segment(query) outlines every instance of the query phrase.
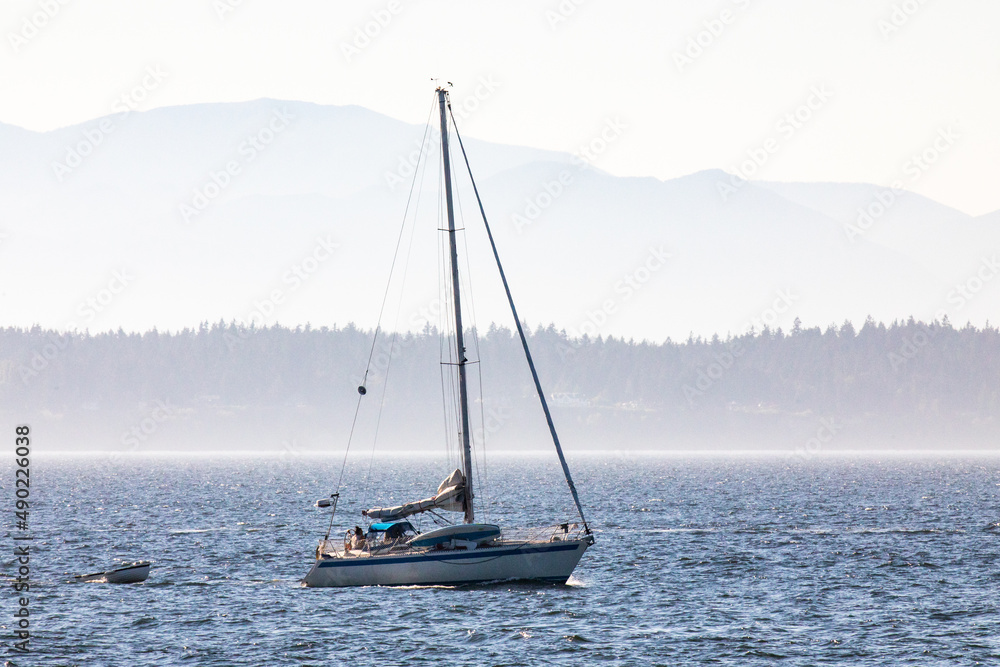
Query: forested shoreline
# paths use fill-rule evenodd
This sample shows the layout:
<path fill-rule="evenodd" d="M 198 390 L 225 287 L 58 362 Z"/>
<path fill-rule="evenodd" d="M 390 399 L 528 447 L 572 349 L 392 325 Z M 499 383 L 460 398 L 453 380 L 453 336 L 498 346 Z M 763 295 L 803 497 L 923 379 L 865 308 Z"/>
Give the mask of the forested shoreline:
<path fill-rule="evenodd" d="M 948 322 L 894 322 L 887 325 L 868 320 L 857 329 L 849 322 L 825 328 L 766 329 L 735 336 L 656 343 L 607 337 L 573 339 L 553 326 L 535 328 L 528 335 L 544 387 L 560 410 L 634 414 L 668 431 L 674 417 L 695 429 L 700 419 L 719 413 L 834 416 L 841 421 L 985 425 L 990 433 L 1000 415 L 1000 332 L 993 326 L 955 328 Z M 39 328 L 0 328 L 0 398 L 6 414 L 41 414 L 112 413 L 145 409 L 159 401 L 180 409 L 208 412 L 234 406 L 259 409 L 312 408 L 319 410 L 351 402 L 372 348 L 372 333 L 349 325 L 340 328 L 282 327 L 251 328 L 220 322 L 174 333 L 148 332 L 60 333 Z M 391 376 L 389 403 L 417 405 L 440 393 L 441 376 L 436 372 L 442 343 L 437 331 L 429 328 L 418 334 L 382 335 L 375 345 L 369 385 Z M 520 343 L 510 329 L 493 326 L 479 335 L 484 400 L 498 406 L 533 395 L 530 379 L 520 359 Z"/>

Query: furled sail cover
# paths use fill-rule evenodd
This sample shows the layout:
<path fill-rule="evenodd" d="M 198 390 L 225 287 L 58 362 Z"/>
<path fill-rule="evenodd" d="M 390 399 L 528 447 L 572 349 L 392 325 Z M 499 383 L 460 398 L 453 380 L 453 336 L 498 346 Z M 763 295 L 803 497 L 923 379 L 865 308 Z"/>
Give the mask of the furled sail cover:
<path fill-rule="evenodd" d="M 465 478 L 461 471 L 457 469 L 439 485 L 436 495 L 429 498 L 397 506 L 385 508 L 374 508 L 363 511 L 362 514 L 371 519 L 393 520 L 434 509 L 459 512 L 464 511 L 463 503 L 464 499 Z"/>

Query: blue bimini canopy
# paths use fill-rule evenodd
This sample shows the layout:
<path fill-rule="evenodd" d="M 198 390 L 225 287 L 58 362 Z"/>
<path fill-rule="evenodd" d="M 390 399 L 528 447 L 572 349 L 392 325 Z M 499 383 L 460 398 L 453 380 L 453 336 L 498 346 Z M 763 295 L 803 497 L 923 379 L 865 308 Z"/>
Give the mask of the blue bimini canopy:
<path fill-rule="evenodd" d="M 382 523 L 375 523 L 370 525 L 370 530 L 377 532 L 391 532 L 398 535 L 408 531 L 412 532 L 416 532 L 412 525 L 407 521 L 398 521 L 400 522 Z"/>

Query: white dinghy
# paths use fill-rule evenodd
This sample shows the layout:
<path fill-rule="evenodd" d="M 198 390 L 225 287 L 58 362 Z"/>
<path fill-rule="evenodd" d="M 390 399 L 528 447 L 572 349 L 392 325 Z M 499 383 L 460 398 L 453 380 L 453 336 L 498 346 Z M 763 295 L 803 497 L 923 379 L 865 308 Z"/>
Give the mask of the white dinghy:
<path fill-rule="evenodd" d="M 107 571 L 84 575 L 77 575 L 73 578 L 78 582 L 85 583 L 109 583 L 122 584 L 143 582 L 148 578 L 151 565 L 151 561 L 140 561 L 121 566 Z"/>

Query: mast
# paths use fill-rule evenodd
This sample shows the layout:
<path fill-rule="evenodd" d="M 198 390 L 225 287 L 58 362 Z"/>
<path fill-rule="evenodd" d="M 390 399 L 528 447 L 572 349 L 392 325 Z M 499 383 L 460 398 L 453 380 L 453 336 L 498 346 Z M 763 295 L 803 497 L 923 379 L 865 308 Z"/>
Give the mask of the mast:
<path fill-rule="evenodd" d="M 567 483 L 577 508 L 586 533 L 593 541 L 592 532 L 586 520 L 580 500 L 561 446 L 547 402 L 538 377 L 523 328 L 515 306 L 496 246 L 472 172 L 462 140 L 456 124 L 456 134 L 470 178 L 490 244 L 504 288 L 520 340 L 549 429 Z"/>
<path fill-rule="evenodd" d="M 448 93 L 443 87 L 437 89 L 440 112 L 440 126 L 448 226 L 454 305 L 455 334 L 457 351 L 461 424 L 463 472 L 465 476 L 464 511 L 464 523 L 474 523 L 472 472 L 468 398 L 467 389 L 465 346 L 462 320 L 456 234 L 453 200 L 447 117 Z"/>

